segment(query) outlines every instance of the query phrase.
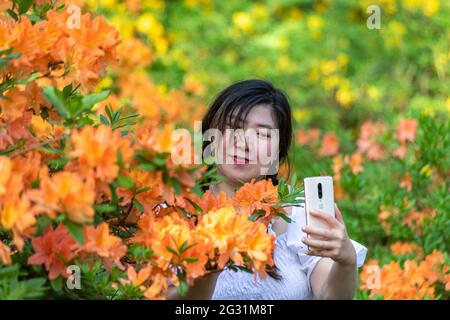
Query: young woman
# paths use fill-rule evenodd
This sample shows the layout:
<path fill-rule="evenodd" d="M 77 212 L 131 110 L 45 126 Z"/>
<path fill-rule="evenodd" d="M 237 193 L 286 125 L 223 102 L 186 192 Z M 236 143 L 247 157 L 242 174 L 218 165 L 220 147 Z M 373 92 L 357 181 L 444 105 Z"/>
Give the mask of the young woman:
<path fill-rule="evenodd" d="M 335 209 L 336 217 L 331 217 L 319 212 L 310 213 L 328 223 L 329 229 L 314 229 L 304 225 L 305 210 L 301 207 L 287 207 L 286 210 L 294 222 L 288 224 L 282 219 L 275 220 L 269 227 L 269 231 L 276 236 L 276 244 L 274 252 L 275 271 L 263 279 L 257 278 L 255 283 L 253 275 L 243 271 L 224 270 L 218 274 L 211 274 L 195 281 L 186 299 L 310 299 L 353 299 L 357 284 L 357 267 L 362 265 L 367 249 L 349 238 L 341 212 L 336 205 Z M 259 161 L 271 147 L 273 143 L 278 143 L 278 159 L 280 163 L 286 162 L 292 137 L 292 122 L 290 106 L 286 95 L 267 81 L 259 80 L 248 80 L 233 84 L 218 95 L 205 116 L 202 123 L 203 134 L 210 129 L 218 129 L 225 138 L 219 140 L 213 153 L 222 155 L 217 165 L 218 173 L 226 180 L 218 185 L 211 186 L 211 190 L 217 194 L 223 189 L 230 197 L 245 182 L 254 179 L 270 179 L 277 184 L 277 172 L 268 172 L 266 164 Z M 242 138 L 227 137 L 225 130 L 230 128 L 241 129 L 244 133 L 251 130 L 255 135 L 243 135 Z M 321 240 L 306 239 L 306 234 L 318 236 Z M 272 136 L 269 129 L 278 129 L 278 137 Z M 173 290 L 168 298 L 181 298 Z"/>

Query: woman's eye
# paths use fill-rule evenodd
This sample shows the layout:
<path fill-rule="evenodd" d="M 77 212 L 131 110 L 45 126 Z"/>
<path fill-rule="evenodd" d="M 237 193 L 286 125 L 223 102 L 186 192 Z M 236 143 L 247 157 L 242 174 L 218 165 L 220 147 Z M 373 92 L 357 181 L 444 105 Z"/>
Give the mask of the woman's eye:
<path fill-rule="evenodd" d="M 257 136 L 265 138 L 269 138 L 271 137 L 269 133 L 267 132 L 257 132 Z"/>

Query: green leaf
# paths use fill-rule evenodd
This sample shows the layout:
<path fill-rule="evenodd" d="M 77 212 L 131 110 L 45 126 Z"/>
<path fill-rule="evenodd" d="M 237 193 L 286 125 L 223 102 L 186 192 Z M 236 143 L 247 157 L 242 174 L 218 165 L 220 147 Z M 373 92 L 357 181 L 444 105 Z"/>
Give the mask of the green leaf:
<path fill-rule="evenodd" d="M 123 176 L 120 175 L 116 180 L 116 182 L 119 187 L 123 187 L 128 189 L 132 189 L 134 188 L 134 184 L 133 180 L 129 177 Z"/>
<path fill-rule="evenodd" d="M 58 292 L 62 291 L 63 287 L 63 278 L 61 276 L 57 276 L 59 277 L 53 280 L 50 280 L 50 282 L 51 286 L 54 291 Z"/>
<path fill-rule="evenodd" d="M 33 2 L 32 0 L 20 0 L 22 1 L 18 1 L 19 7 L 18 11 L 19 15 L 23 15 L 25 13 L 29 10 Z"/>
<path fill-rule="evenodd" d="M 110 124 L 106 117 L 102 114 L 100 116 L 100 121 L 104 124 L 109 126 Z"/>
<path fill-rule="evenodd" d="M 179 255 L 174 249 L 168 246 L 167 245 L 166 249 L 173 254 L 177 256 Z"/>
<path fill-rule="evenodd" d="M 179 281 L 178 292 L 180 295 L 185 296 L 187 295 L 189 288 L 186 278 L 185 274 L 183 273 L 179 273 L 178 276 Z"/>
<path fill-rule="evenodd" d="M 105 204 L 98 204 L 94 205 L 94 208 L 96 212 L 101 213 L 108 213 L 113 212 L 117 210 L 117 207 L 108 203 L 103 203 Z"/>
<path fill-rule="evenodd" d="M 186 199 L 195 209 L 197 212 L 198 213 L 201 215 L 203 215 L 203 211 L 199 205 L 190 199 Z"/>
<path fill-rule="evenodd" d="M 293 222 L 292 221 L 292 219 L 285 214 L 283 213 L 278 213 L 275 215 L 279 216 L 285 221 L 289 223 Z"/>
<path fill-rule="evenodd" d="M 138 165 L 137 164 L 136 169 L 146 171 L 153 171 L 155 170 L 155 166 L 153 164 L 149 163 L 143 163 Z"/>
<path fill-rule="evenodd" d="M 77 223 L 67 220 L 64 224 L 66 225 L 69 231 L 69 232 L 75 239 L 78 243 L 83 244 L 84 240 L 83 233 L 83 226 Z"/>
<path fill-rule="evenodd" d="M 139 188 L 136 192 L 136 195 L 150 190 L 153 189 L 149 186 L 145 187 L 144 187 L 140 189 Z"/>
<path fill-rule="evenodd" d="M 171 183 L 174 188 L 175 191 L 178 195 L 182 193 L 182 187 L 179 181 L 175 179 L 171 179 Z"/>
<path fill-rule="evenodd" d="M 199 258 L 193 257 L 187 257 L 189 258 L 184 258 L 183 260 L 188 262 L 191 263 L 195 262 L 199 260 Z"/>
<path fill-rule="evenodd" d="M 144 212 L 144 207 L 135 197 L 133 200 L 133 203 L 140 212 Z"/>
<path fill-rule="evenodd" d="M 195 243 L 188 245 L 187 241 L 184 241 L 182 245 L 180 246 L 179 250 L 179 254 L 181 254 L 185 251 L 194 246 L 198 244 L 196 243 Z"/>
<path fill-rule="evenodd" d="M 9 9 L 6 10 L 9 15 L 15 20 L 18 21 L 19 19 L 17 15 L 13 10 Z"/>
<path fill-rule="evenodd" d="M 46 99 L 48 101 L 54 105 L 58 113 L 65 118 L 69 118 L 69 114 L 66 106 L 62 96 L 61 92 L 57 91 L 53 86 L 48 86 L 43 90 L 43 95 Z"/>
<path fill-rule="evenodd" d="M 109 96 L 110 92 L 111 91 L 108 90 L 97 93 L 91 94 L 82 98 L 82 111 L 87 111 L 91 109 L 95 104 L 104 100 Z"/>

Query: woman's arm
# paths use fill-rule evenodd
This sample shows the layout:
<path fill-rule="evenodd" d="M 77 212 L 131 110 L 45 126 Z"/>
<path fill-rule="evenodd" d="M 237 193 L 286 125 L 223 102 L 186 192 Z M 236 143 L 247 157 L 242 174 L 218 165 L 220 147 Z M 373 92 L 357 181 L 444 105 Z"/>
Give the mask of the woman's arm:
<path fill-rule="evenodd" d="M 194 280 L 194 284 L 190 287 L 187 295 L 185 296 L 180 295 L 177 291 L 177 289 L 174 285 L 169 287 L 168 295 L 167 300 L 207 300 L 211 299 L 212 295 L 213 295 L 217 279 L 220 273 L 217 272 L 208 274 L 205 276 Z"/>
<path fill-rule="evenodd" d="M 356 253 L 355 249 L 348 236 L 342 216 L 336 205 L 335 207 L 336 217 L 332 217 L 320 212 L 311 211 L 311 214 L 326 221 L 331 229 L 317 229 L 309 227 L 302 228 L 306 233 L 320 237 L 321 240 L 306 238 L 302 241 L 309 246 L 309 255 L 319 256 L 323 257 L 317 264 L 311 274 L 310 282 L 314 297 L 320 299 L 353 299 L 357 285 L 357 272 Z"/>
<path fill-rule="evenodd" d="M 318 299 L 353 299 L 355 294 L 357 283 L 357 272 L 356 263 L 353 265 L 343 265 L 336 262 L 329 258 L 322 258 L 317 264 L 311 275 L 311 285 L 314 297 Z"/>

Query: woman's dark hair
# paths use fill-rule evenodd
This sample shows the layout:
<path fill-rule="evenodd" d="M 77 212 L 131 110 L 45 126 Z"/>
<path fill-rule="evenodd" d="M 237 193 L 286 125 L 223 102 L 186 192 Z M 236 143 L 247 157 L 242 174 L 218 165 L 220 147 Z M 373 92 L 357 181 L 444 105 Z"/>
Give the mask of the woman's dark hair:
<path fill-rule="evenodd" d="M 289 103 L 287 94 L 281 90 L 276 88 L 268 81 L 256 79 L 251 79 L 238 82 L 231 85 L 217 95 L 208 110 L 202 121 L 202 135 L 208 130 L 214 128 L 224 132 L 225 128 L 228 123 L 234 128 L 239 128 L 239 121 L 244 121 L 252 108 L 258 105 L 267 105 L 271 107 L 272 114 L 279 130 L 279 153 L 278 158 L 280 164 L 286 162 L 289 174 L 290 170 L 290 164 L 288 156 L 288 152 L 292 141 L 292 123 L 291 108 Z M 282 278 L 276 272 L 276 266 L 267 270 L 268 274 L 278 280 Z M 265 176 L 266 179 L 271 179 L 274 185 L 278 185 L 278 172 L 277 174 Z M 211 142 L 203 141 L 203 152 Z M 234 120 L 232 123 L 232 115 L 235 115 Z"/>

